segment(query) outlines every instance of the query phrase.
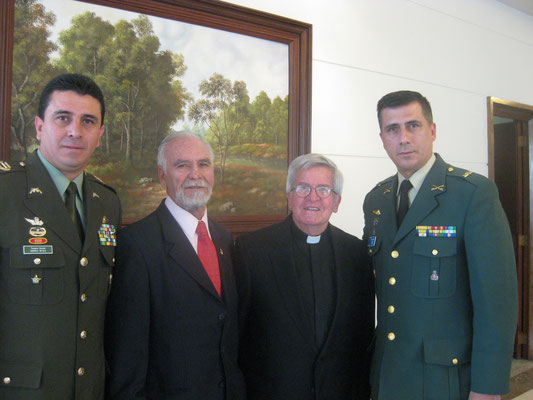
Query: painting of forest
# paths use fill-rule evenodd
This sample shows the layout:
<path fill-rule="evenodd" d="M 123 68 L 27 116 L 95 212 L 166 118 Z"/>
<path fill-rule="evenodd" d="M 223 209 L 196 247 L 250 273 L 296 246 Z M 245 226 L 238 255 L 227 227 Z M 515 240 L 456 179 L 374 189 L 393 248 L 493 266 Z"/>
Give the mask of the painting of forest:
<path fill-rule="evenodd" d="M 103 90 L 106 101 L 105 134 L 87 169 L 116 189 L 122 201 L 125 221 L 139 219 L 154 210 L 165 195 L 157 178 L 156 154 L 158 145 L 165 136 L 174 131 L 189 130 L 205 137 L 211 144 L 215 153 L 216 184 L 209 206 L 209 215 L 239 215 L 282 214 L 286 212 L 286 197 L 284 193 L 288 148 L 288 46 L 284 44 L 185 23 L 72 0 L 15 0 L 15 11 L 11 119 L 11 159 L 23 159 L 38 146 L 34 133 L 33 122 L 40 92 L 50 78 L 64 72 L 84 73 L 94 79 Z"/>

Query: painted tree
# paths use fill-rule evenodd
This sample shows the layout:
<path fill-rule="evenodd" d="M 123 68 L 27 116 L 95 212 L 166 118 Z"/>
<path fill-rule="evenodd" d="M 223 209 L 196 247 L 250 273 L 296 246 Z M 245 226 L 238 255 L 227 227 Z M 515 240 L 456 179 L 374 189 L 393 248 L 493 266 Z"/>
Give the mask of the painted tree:
<path fill-rule="evenodd" d="M 235 144 L 249 122 L 249 97 L 245 82 L 239 81 L 232 82 L 221 74 L 215 73 L 207 80 L 203 80 L 198 87 L 202 98 L 190 105 L 188 115 L 197 124 L 205 124 L 208 128 L 208 137 L 219 159 L 219 167 L 221 182 L 223 182 L 228 150 L 231 145 Z"/>
<path fill-rule="evenodd" d="M 15 23 L 13 51 L 12 99 L 11 112 L 11 148 L 21 158 L 25 158 L 28 146 L 36 142 L 29 139 L 30 132 L 34 132 L 32 125 L 36 111 L 39 95 L 46 82 L 52 77 L 54 70 L 48 56 L 57 49 L 56 45 L 49 40 L 50 32 L 49 28 L 55 23 L 55 14 L 46 11 L 43 5 L 34 0 L 16 0 L 15 5 Z"/>

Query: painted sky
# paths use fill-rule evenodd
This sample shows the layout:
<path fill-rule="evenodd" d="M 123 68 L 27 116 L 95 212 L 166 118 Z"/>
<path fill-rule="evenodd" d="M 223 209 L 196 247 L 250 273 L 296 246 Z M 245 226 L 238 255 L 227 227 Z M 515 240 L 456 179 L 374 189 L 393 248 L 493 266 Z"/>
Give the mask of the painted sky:
<path fill-rule="evenodd" d="M 185 87 L 197 100 L 199 83 L 216 72 L 231 80 L 242 80 L 246 82 L 251 101 L 263 89 L 272 100 L 277 96 L 284 98 L 288 93 L 288 46 L 284 44 L 171 20 L 149 16 L 154 32 L 159 38 L 162 50 L 170 50 L 183 55 L 187 70 L 182 78 Z M 69 28 L 72 17 L 89 10 L 112 24 L 121 19 L 131 20 L 136 18 L 139 14 L 72 0 L 40 0 L 48 11 L 53 11 L 57 18 L 50 39 L 57 43 L 59 32 Z"/>

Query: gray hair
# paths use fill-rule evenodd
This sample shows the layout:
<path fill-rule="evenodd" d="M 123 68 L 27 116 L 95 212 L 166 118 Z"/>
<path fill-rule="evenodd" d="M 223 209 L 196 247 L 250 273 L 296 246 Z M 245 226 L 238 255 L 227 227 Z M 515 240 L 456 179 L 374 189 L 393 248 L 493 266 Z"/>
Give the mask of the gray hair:
<path fill-rule="evenodd" d="M 174 132 L 168 135 L 163 139 L 158 148 L 157 159 L 157 165 L 163 168 L 165 174 L 167 173 L 166 150 L 167 145 L 174 140 L 179 139 L 191 138 L 196 139 L 200 141 L 205 144 L 208 150 L 210 156 L 210 160 L 213 164 L 214 158 L 214 153 L 212 148 L 205 138 L 197 134 L 193 133 L 189 131 L 177 131 L 179 132 Z"/>
<path fill-rule="evenodd" d="M 296 176 L 299 171 L 315 167 L 327 167 L 333 174 L 333 189 L 336 194 L 341 195 L 343 186 L 343 177 L 342 173 L 334 162 L 322 154 L 311 153 L 309 154 L 302 155 L 294 159 L 289 165 L 286 186 L 286 194 L 290 193 L 293 187 Z"/>

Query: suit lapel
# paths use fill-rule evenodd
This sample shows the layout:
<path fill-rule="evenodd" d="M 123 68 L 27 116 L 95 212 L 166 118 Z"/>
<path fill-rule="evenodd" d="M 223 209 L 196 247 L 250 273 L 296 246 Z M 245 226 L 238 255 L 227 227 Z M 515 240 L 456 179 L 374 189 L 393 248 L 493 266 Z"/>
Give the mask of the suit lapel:
<path fill-rule="evenodd" d="M 437 154 L 437 159 L 424 180 L 422 185 L 407 213 L 403 222 L 394 239 L 393 246 L 401 240 L 415 228 L 417 224 L 421 221 L 438 206 L 438 196 L 446 191 L 446 165 L 442 159 Z"/>
<path fill-rule="evenodd" d="M 220 301 L 220 297 L 214 287 L 197 254 L 186 236 L 179 225 L 176 221 L 163 202 L 162 202 L 157 210 L 158 218 L 162 228 L 163 235 L 165 242 L 165 248 L 168 253 L 169 258 L 173 261 L 175 265 L 182 269 L 204 289 Z M 171 272 L 170 276 L 175 276 Z"/>
<path fill-rule="evenodd" d="M 292 216 L 290 216 L 279 226 L 279 230 L 276 234 L 272 236 L 272 243 L 265 248 L 271 249 L 270 253 L 264 256 L 269 257 L 275 280 L 281 297 L 290 316 L 291 316 L 302 335 L 307 340 L 316 348 L 314 337 L 314 330 L 305 316 L 301 293 L 299 289 L 300 285 L 298 281 L 293 252 L 293 238 L 291 232 L 291 220 Z"/>
<path fill-rule="evenodd" d="M 374 206 L 376 208 L 372 210 L 372 219 L 371 224 L 376 224 L 374 232 L 374 226 L 371 226 L 370 230 L 371 236 L 385 236 L 393 238 L 397 229 L 396 224 L 396 202 L 397 180 L 396 178 L 388 180 L 379 189 L 376 202 Z"/>
<path fill-rule="evenodd" d="M 28 165 L 27 172 L 28 194 L 25 200 L 25 206 L 37 216 L 43 220 L 45 228 L 53 231 L 67 245 L 77 252 L 81 252 L 82 244 L 75 227 L 69 216 L 63 200 L 48 173 L 35 152 L 30 154 L 27 161 Z"/>
<path fill-rule="evenodd" d="M 84 202 L 86 209 L 86 224 L 85 241 L 84 245 L 86 249 L 94 244 L 99 245 L 98 231 L 103 223 L 110 224 L 109 217 L 105 215 L 105 204 L 103 204 L 102 195 L 100 191 L 101 186 L 95 184 L 90 177 L 86 174 L 84 181 Z"/>

